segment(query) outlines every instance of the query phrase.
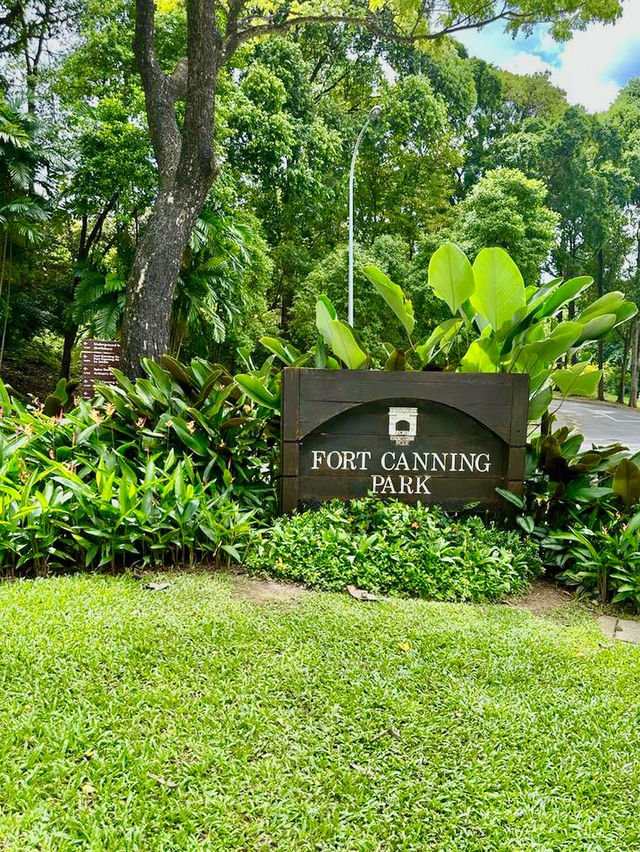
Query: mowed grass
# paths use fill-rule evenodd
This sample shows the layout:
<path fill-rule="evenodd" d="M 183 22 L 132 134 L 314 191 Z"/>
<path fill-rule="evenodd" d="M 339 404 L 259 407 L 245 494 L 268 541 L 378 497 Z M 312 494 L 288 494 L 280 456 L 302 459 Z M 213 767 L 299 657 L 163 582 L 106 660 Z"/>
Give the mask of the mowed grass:
<path fill-rule="evenodd" d="M 619 643 L 609 648 L 593 621 L 578 614 L 567 624 L 503 606 L 479 607 L 394 600 L 365 605 L 342 595 L 307 593 L 297 602 L 254 603 L 241 598 L 232 577 L 190 574 L 172 576 L 169 591 L 147 591 L 136 579 L 77 576 L 0 585 L 0 850 L 181 850 L 444 850 L 451 852 L 506 850 L 640 850 L 640 648 Z"/>

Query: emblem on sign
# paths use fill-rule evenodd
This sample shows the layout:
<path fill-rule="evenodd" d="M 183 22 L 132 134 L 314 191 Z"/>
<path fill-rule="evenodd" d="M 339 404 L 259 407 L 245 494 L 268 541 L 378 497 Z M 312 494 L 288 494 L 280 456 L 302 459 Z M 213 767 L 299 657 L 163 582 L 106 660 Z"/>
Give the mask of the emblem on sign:
<path fill-rule="evenodd" d="M 389 437 L 397 446 L 407 446 L 415 439 L 417 432 L 417 425 L 418 409 L 415 407 L 389 407 Z"/>

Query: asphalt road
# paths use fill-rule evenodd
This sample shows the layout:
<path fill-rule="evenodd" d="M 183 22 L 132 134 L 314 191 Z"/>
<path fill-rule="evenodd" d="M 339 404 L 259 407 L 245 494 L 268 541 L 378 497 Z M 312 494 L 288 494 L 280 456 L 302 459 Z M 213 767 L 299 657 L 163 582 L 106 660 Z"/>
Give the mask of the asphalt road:
<path fill-rule="evenodd" d="M 568 399 L 563 402 L 556 414 L 559 425 L 573 425 L 584 435 L 583 449 L 587 449 L 594 445 L 604 445 L 614 443 L 622 443 L 634 453 L 640 451 L 640 411 L 613 404 L 586 399 Z M 556 407 L 552 403 L 551 412 Z"/>

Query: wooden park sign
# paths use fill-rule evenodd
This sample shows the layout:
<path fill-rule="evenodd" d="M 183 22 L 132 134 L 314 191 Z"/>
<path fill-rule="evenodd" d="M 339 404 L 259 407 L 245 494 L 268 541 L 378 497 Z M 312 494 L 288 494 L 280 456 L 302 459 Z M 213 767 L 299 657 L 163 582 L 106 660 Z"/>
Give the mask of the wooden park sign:
<path fill-rule="evenodd" d="M 518 492 L 523 486 L 529 386 L 527 375 L 410 372 L 342 371 L 289 368 L 283 372 L 281 507 L 286 512 L 333 498 L 350 499 L 371 495 L 411 502 L 436 503 L 453 506 L 479 500 L 485 506 L 502 506 L 505 502 L 496 492 L 496 486 Z"/>
<path fill-rule="evenodd" d="M 81 393 L 84 398 L 92 398 L 95 394 L 95 384 L 99 382 L 107 384 L 118 384 L 112 372 L 112 368 L 120 368 L 121 356 L 121 346 L 118 341 L 93 339 L 85 339 L 82 344 L 81 363 Z"/>

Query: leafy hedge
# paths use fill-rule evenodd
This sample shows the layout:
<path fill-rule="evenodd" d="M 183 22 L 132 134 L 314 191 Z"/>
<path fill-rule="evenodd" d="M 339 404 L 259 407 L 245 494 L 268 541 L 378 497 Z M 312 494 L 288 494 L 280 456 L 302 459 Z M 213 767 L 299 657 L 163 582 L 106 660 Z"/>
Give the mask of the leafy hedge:
<path fill-rule="evenodd" d="M 540 572 L 537 548 L 514 531 L 506 531 L 492 524 L 485 525 L 479 517 L 450 517 L 442 509 L 365 499 L 346 503 L 333 501 L 316 510 L 278 519 L 270 531 L 257 538 L 247 553 L 247 565 L 251 570 L 329 590 L 341 590 L 350 584 L 375 592 L 394 592 L 441 601 L 474 601 L 497 600 L 525 589 L 530 579 Z"/>
<path fill-rule="evenodd" d="M 133 383 L 121 375 L 117 386 L 102 388 L 99 397 L 91 402 L 49 397 L 42 407 L 12 398 L 0 381 L 0 574 L 23 574 L 50 570 L 176 564 L 203 558 L 241 561 L 254 517 L 267 515 L 276 503 L 271 468 L 275 441 L 265 436 L 266 425 L 221 368 L 196 359 L 189 367 L 169 360 L 164 368 L 146 361 L 148 376 Z M 55 403 L 57 417 L 47 413 Z"/>

